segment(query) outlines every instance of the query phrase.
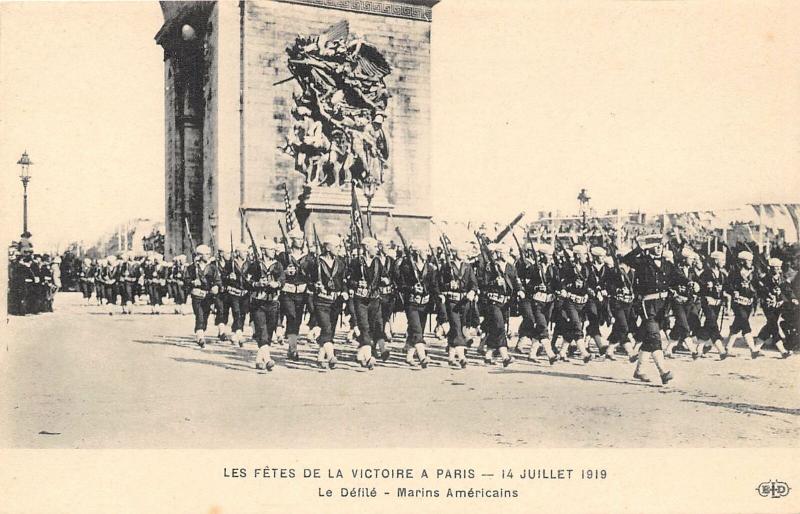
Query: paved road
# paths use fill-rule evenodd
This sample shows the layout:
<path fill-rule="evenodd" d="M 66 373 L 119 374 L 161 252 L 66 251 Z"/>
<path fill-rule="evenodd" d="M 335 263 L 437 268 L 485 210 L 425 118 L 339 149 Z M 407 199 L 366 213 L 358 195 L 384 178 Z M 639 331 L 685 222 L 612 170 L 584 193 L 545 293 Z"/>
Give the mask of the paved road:
<path fill-rule="evenodd" d="M 510 367 L 486 366 L 472 353 L 467 370 L 453 370 L 447 367 L 442 341 L 431 344 L 434 364 L 425 370 L 407 368 L 397 341 L 391 361 L 369 373 L 352 362 L 355 348 L 340 343 L 340 367 L 328 372 L 315 367 L 316 345 L 301 345 L 302 363 L 285 362 L 285 346 L 276 346 L 277 369 L 271 373 L 254 371 L 255 344 L 247 343 L 244 348 L 216 342 L 201 350 L 192 342 L 192 316 L 143 314 L 107 316 L 97 307 L 82 307 L 74 294 L 59 294 L 56 313 L 9 319 L 3 334 L 0 364 L 0 447 L 49 448 L 271 448 L 442 447 L 723 447 L 798 446 L 800 407 L 798 392 L 799 355 L 782 361 L 774 351 L 753 362 L 743 346 L 737 357 L 720 363 L 715 356 L 694 362 L 685 355 L 668 362 L 677 378 L 666 387 L 636 382 L 631 377 L 633 365 L 624 360 L 613 362 L 535 364 L 519 360 Z M 651 363 L 648 374 L 657 376 Z"/>

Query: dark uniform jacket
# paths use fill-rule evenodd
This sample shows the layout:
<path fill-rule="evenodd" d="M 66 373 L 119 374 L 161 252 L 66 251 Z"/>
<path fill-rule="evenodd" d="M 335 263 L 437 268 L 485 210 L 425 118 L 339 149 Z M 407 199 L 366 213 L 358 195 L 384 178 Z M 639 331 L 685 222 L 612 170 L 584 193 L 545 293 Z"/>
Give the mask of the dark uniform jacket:
<path fill-rule="evenodd" d="M 441 271 L 438 276 L 440 292 L 447 296 L 449 292 L 461 294 L 473 291 L 477 293 L 478 289 L 478 284 L 473 267 L 466 261 L 452 259 L 449 264 L 443 263 Z"/>
<path fill-rule="evenodd" d="M 203 269 L 197 261 L 188 266 L 185 275 L 186 286 L 191 288 L 191 296 L 198 298 L 204 298 L 210 294 L 212 287 L 219 284 L 219 278 L 220 274 L 216 264 L 214 261 L 207 263 Z M 195 280 L 200 280 L 200 285 L 195 284 Z"/>
<path fill-rule="evenodd" d="M 604 284 L 605 278 L 609 271 L 609 267 L 604 264 L 598 267 L 591 263 L 587 265 L 588 271 L 588 287 L 590 292 L 590 296 L 594 296 L 597 297 L 601 291 L 605 292 Z"/>
<path fill-rule="evenodd" d="M 619 268 L 612 268 L 604 275 L 603 282 L 603 286 L 613 300 L 626 304 L 630 304 L 634 301 L 633 288 L 634 274 L 633 270 L 626 272 Z"/>
<path fill-rule="evenodd" d="M 590 285 L 591 271 L 588 264 L 571 261 L 565 263 L 560 272 L 561 284 L 561 289 L 567 292 L 569 298 L 583 301 L 578 303 L 585 303 L 590 289 Z"/>
<path fill-rule="evenodd" d="M 500 260 L 491 263 L 481 259 L 477 275 L 479 285 L 482 296 L 488 301 L 496 303 L 506 303 L 517 291 L 521 291 L 523 288 L 513 264 Z"/>
<path fill-rule="evenodd" d="M 754 304 L 757 298 L 757 291 L 760 286 L 758 278 L 755 270 L 750 270 L 749 273 L 743 273 L 743 269 L 739 268 L 733 270 L 727 278 L 724 286 L 726 291 L 730 294 L 732 302 L 746 307 Z"/>
<path fill-rule="evenodd" d="M 519 277 L 524 286 L 525 293 L 532 299 L 545 302 L 553 300 L 553 296 L 561 287 L 560 275 L 557 267 L 553 264 L 545 265 L 539 260 L 539 267 L 532 258 L 518 259 L 517 268 Z"/>
<path fill-rule="evenodd" d="M 251 292 L 251 300 L 258 301 L 273 301 L 277 299 L 286 279 L 283 266 L 276 260 L 269 264 L 251 261 L 245 274 L 245 279 Z M 272 287 L 266 282 L 277 282 L 277 287 Z"/>
<path fill-rule="evenodd" d="M 406 302 L 417 305 L 427 305 L 434 297 L 439 295 L 439 286 L 436 271 L 433 265 L 428 262 L 423 263 L 422 267 L 419 266 L 417 261 L 404 257 L 398 262 L 397 269 L 396 283 Z"/>
<path fill-rule="evenodd" d="M 121 283 L 134 283 L 138 281 L 141 273 L 141 269 L 135 262 L 129 261 L 123 261 L 117 264 L 114 278 Z"/>
<path fill-rule="evenodd" d="M 354 296 L 360 298 L 378 298 L 380 295 L 380 282 L 384 271 L 379 259 L 376 256 L 368 265 L 364 256 L 352 258 L 349 264 L 347 276 L 348 286 L 352 291 Z"/>
<path fill-rule="evenodd" d="M 167 278 L 170 282 L 183 284 L 185 276 L 186 270 L 186 266 L 180 263 L 176 262 L 169 268 L 167 274 Z"/>
<path fill-rule="evenodd" d="M 642 249 L 637 248 L 622 257 L 623 261 L 635 270 L 635 274 L 633 286 L 634 293 L 643 299 L 647 299 L 648 295 L 661 294 L 666 293 L 670 286 L 670 280 L 674 280 L 674 265 L 665 259 L 661 257 L 659 266 L 653 258 L 645 253 Z"/>
<path fill-rule="evenodd" d="M 317 298 L 327 299 L 332 301 L 345 290 L 346 282 L 346 265 L 343 259 L 331 254 L 332 260 L 323 257 L 310 259 L 307 271 L 307 275 Z"/>
<path fill-rule="evenodd" d="M 673 301 L 679 304 L 685 304 L 691 302 L 696 295 L 695 285 L 699 285 L 697 281 L 692 268 L 688 266 L 683 265 L 681 266 L 673 266 L 673 270 L 669 278 L 670 286 L 673 293 Z"/>
<path fill-rule="evenodd" d="M 382 265 L 381 269 L 380 286 L 380 293 L 383 297 L 395 294 L 395 279 L 397 271 L 397 265 L 396 260 L 386 255 L 379 255 L 378 257 L 381 261 Z"/>
<path fill-rule="evenodd" d="M 715 306 L 720 305 L 723 301 L 723 294 L 727 277 L 727 272 L 721 269 L 709 267 L 704 270 L 700 276 L 700 295 L 704 304 Z"/>
<path fill-rule="evenodd" d="M 93 282 L 94 280 L 95 272 L 94 265 L 90 264 L 88 266 L 82 263 L 78 271 L 78 277 L 81 281 L 88 282 Z"/>
<path fill-rule="evenodd" d="M 309 280 L 307 272 L 309 261 L 314 259 L 308 253 L 296 258 L 292 251 L 288 252 L 283 251 L 276 258 L 283 268 L 285 275 L 285 282 L 283 291 L 287 293 L 292 293 L 305 294 Z"/>
<path fill-rule="evenodd" d="M 221 270 L 221 284 L 225 292 L 232 296 L 240 297 L 248 294 L 248 284 L 245 276 L 249 263 L 247 259 L 238 259 L 232 258 L 227 260 Z"/>

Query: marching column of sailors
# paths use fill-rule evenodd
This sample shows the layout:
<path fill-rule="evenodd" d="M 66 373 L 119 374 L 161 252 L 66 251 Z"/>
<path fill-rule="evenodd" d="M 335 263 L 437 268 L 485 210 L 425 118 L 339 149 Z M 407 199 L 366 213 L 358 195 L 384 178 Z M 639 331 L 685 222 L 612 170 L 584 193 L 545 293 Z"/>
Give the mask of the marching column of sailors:
<path fill-rule="evenodd" d="M 54 293 L 61 287 L 60 272 L 61 257 L 56 256 L 51 258 L 49 254 L 42 254 L 34 253 L 33 246 L 28 239 L 23 239 L 16 246 L 9 248 L 8 275 L 8 313 L 12 315 L 23 315 L 53 312 Z"/>
<path fill-rule="evenodd" d="M 731 260 L 721 250 L 702 256 L 684 241 L 667 243 L 660 235 L 644 236 L 629 253 L 618 254 L 612 244 L 605 247 L 574 244 L 570 249 L 528 239 L 515 249 L 483 239 L 450 242 L 444 235 L 436 248 L 425 241 L 413 241 L 403 248 L 368 236 L 348 249 L 337 235 L 327 235 L 311 246 L 300 230 L 293 230 L 283 245 L 267 238 L 259 245 L 242 245 L 213 255 L 208 245 L 199 245 L 190 260 L 178 255 L 170 264 L 155 253 L 140 261 L 127 253 L 93 262 L 86 259 L 80 273 L 82 295 L 111 307 L 119 302 L 122 313 L 130 313 L 137 296 L 146 294 L 154 314 L 167 296 L 173 299 L 175 313 L 184 313 L 184 303 L 190 300 L 195 319 L 195 340 L 204 348 L 209 317 L 213 312 L 219 338 L 242 346 L 245 342 L 244 330 L 248 314 L 258 348 L 255 365 L 260 369 L 275 369 L 269 347 L 280 338 L 288 344 L 287 360 L 299 362 L 298 340 L 305 322 L 309 339 L 320 345 L 316 361 L 321 368 L 334 368 L 337 363 L 334 341 L 337 326 L 349 317 L 349 337 L 358 347 L 356 361 L 371 370 L 391 356 L 386 342 L 391 340 L 394 314 L 402 312 L 406 317 L 405 360 L 410 366 L 429 366 L 425 327 L 435 323 L 435 333 L 447 338 L 448 363 L 455 368 L 467 367 L 467 348 L 477 342 L 478 356 L 490 365 L 498 354 L 504 368 L 515 361 L 509 350 L 510 318 L 520 317 L 516 348 L 534 362 L 542 356 L 552 365 L 569 359 L 574 351 L 582 361 L 613 360 L 622 352 L 636 365 L 633 377 L 650 382 L 642 367 L 651 358 L 664 384 L 673 378 L 665 362 L 680 344 L 696 360 L 715 348 L 721 361 L 731 355 L 737 339 L 743 339 L 754 360 L 765 343 L 772 342 L 785 359 L 798 344 L 797 280 L 790 282 L 779 259 L 771 258 L 757 270 L 752 252 L 743 251 Z M 767 323 L 754 337 L 749 320 L 760 305 Z M 729 307 L 733 318 L 726 336 L 722 336 L 723 320 Z M 601 333 L 609 326 L 607 339 Z"/>

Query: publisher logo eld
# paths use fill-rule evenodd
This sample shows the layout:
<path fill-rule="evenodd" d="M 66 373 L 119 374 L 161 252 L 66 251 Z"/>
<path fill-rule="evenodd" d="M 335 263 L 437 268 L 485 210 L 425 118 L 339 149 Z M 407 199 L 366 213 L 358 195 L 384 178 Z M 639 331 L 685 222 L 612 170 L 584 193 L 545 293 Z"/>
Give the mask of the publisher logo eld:
<path fill-rule="evenodd" d="M 787 496 L 791 490 L 787 483 L 781 481 L 774 480 L 766 482 L 762 482 L 756 489 L 759 495 L 766 498 L 779 498 Z"/>

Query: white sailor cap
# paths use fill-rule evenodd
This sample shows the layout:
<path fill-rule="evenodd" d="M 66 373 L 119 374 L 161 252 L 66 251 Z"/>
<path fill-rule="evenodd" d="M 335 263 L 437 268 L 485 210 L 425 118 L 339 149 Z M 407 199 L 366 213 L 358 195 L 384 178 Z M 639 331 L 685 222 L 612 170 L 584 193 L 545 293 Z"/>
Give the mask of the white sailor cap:
<path fill-rule="evenodd" d="M 250 246 L 244 243 L 239 243 L 235 245 L 235 250 L 240 253 L 240 254 L 245 255 L 248 253 Z"/>
<path fill-rule="evenodd" d="M 361 239 L 361 244 L 365 246 L 377 246 L 377 241 L 375 238 L 371 237 L 365 237 Z"/>
<path fill-rule="evenodd" d="M 579 244 L 578 245 L 574 245 L 572 248 L 572 252 L 575 254 L 581 255 L 583 254 L 587 254 L 587 248 L 585 245 Z"/>
<path fill-rule="evenodd" d="M 781 259 L 773 257 L 774 258 L 770 258 L 768 262 L 769 266 L 774 267 L 781 267 L 783 263 Z"/>
<path fill-rule="evenodd" d="M 183 262 L 186 260 L 186 256 L 182 254 L 178 255 L 176 255 L 173 260 L 179 262 Z"/>
<path fill-rule="evenodd" d="M 211 254 L 211 250 L 209 246 L 204 244 L 203 244 L 196 246 L 196 253 L 198 254 L 205 255 L 209 255 Z"/>
<path fill-rule="evenodd" d="M 753 255 L 751 252 L 747 251 L 742 251 L 738 253 L 737 257 L 742 260 L 747 260 L 752 261 L 753 259 Z"/>
<path fill-rule="evenodd" d="M 593 246 L 590 251 L 593 256 L 602 257 L 606 255 L 607 253 L 605 249 L 601 247 L 597 246 Z"/>
<path fill-rule="evenodd" d="M 553 255 L 554 253 L 554 247 L 550 244 L 546 243 L 542 243 L 534 246 L 535 250 L 539 252 L 546 255 Z"/>
<path fill-rule="evenodd" d="M 725 258 L 725 253 L 721 251 L 715 251 L 710 254 L 710 257 L 713 259 L 720 260 L 724 260 Z"/>
<path fill-rule="evenodd" d="M 289 238 L 294 239 L 303 239 L 304 235 L 302 231 L 296 227 L 287 233 L 289 234 L 287 234 Z"/>
<path fill-rule="evenodd" d="M 491 252 L 496 252 L 500 250 L 501 249 L 500 245 L 496 243 L 490 242 L 487 246 L 487 250 Z"/>

